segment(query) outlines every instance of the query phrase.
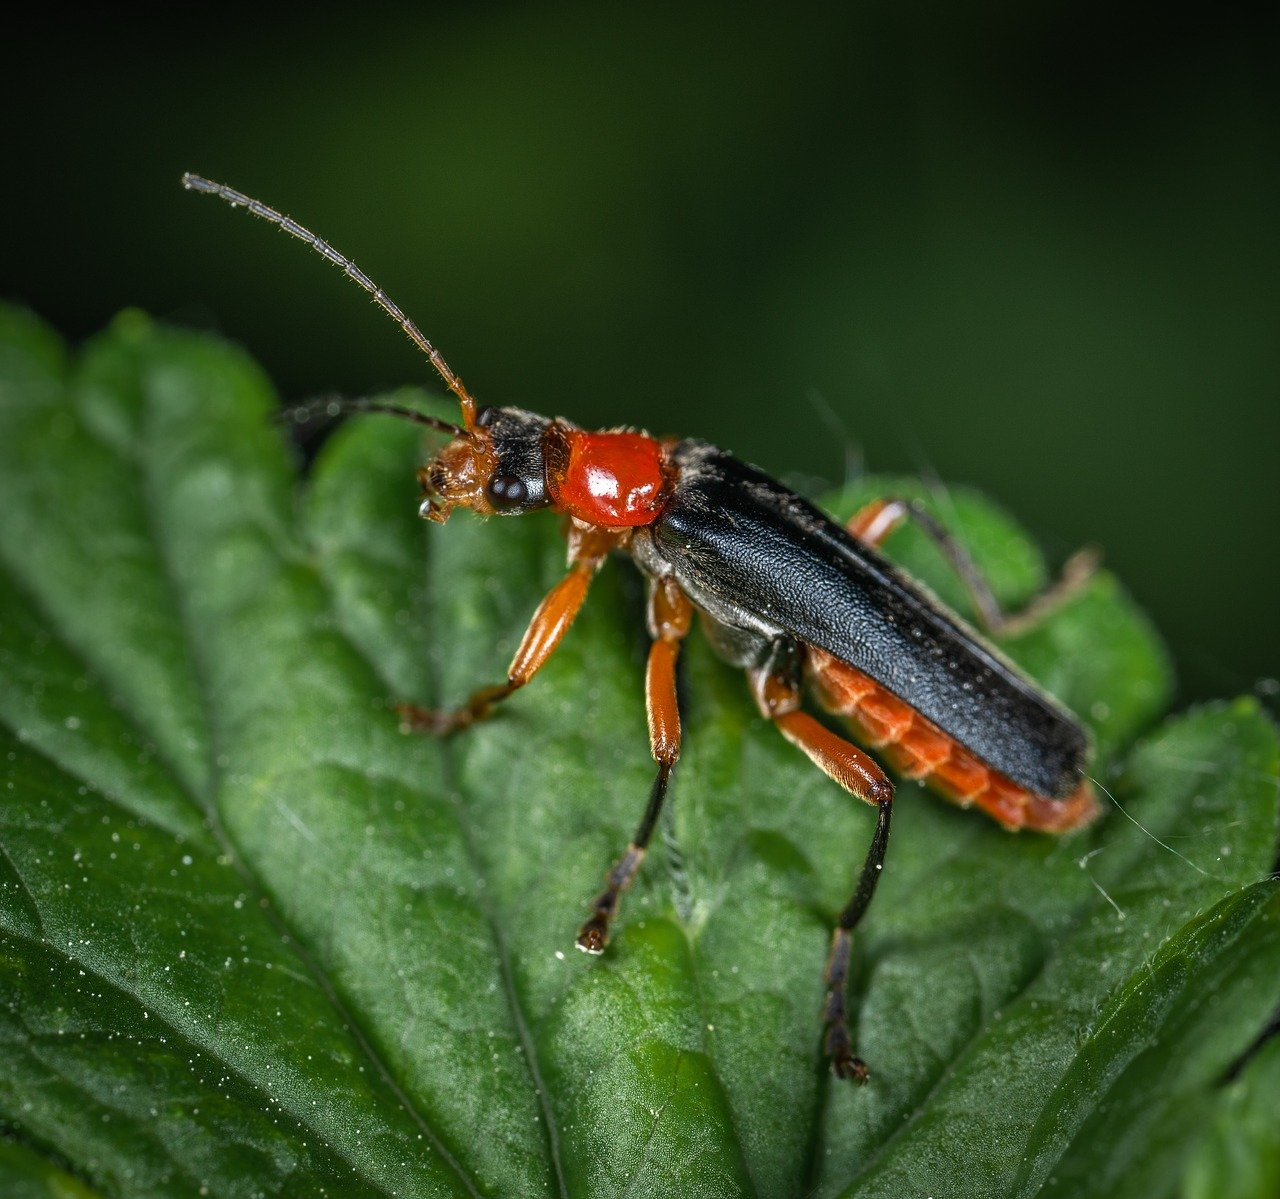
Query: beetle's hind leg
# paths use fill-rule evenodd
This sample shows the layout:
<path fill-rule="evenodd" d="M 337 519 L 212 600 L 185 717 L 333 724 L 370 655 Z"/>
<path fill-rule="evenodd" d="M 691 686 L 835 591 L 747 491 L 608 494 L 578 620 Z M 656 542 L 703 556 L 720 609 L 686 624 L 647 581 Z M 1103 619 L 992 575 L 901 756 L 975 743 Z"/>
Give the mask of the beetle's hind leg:
<path fill-rule="evenodd" d="M 850 793 L 877 807 L 876 827 L 854 891 L 834 929 L 825 972 L 826 992 L 823 1010 L 824 1049 L 837 1076 L 865 1083 L 868 1069 L 860 1057 L 855 1056 L 847 1019 L 846 993 L 851 954 L 852 932 L 868 909 L 882 870 L 889 836 L 894 785 L 871 757 L 801 710 L 801 649 L 794 643 L 782 640 L 775 642 L 764 666 L 748 672 L 759 710 L 818 767 Z"/>
<path fill-rule="evenodd" d="M 846 525 L 849 534 L 876 548 L 907 519 L 912 519 L 937 546 L 968 591 L 981 624 L 988 633 L 997 636 L 1013 636 L 1032 628 L 1082 589 L 1097 570 L 1101 557 L 1095 547 L 1085 547 L 1070 556 L 1056 580 L 1035 596 L 1018 612 L 1008 614 L 1004 612 L 984 576 L 964 546 L 918 501 L 892 497 L 873 501 L 860 509 Z"/>
<path fill-rule="evenodd" d="M 670 577 L 651 581 L 648 614 L 651 642 L 646 673 L 646 703 L 652 755 L 658 767 L 646 809 L 631 843 L 606 876 L 606 888 L 593 900 L 591 917 L 583 924 L 575 940 L 578 948 L 593 954 L 602 953 L 608 941 L 610 925 L 618 910 L 621 895 L 638 873 L 665 800 L 670 778 L 680 754 L 681 730 L 675 678 L 675 669 L 681 642 L 689 630 L 693 607 Z"/>

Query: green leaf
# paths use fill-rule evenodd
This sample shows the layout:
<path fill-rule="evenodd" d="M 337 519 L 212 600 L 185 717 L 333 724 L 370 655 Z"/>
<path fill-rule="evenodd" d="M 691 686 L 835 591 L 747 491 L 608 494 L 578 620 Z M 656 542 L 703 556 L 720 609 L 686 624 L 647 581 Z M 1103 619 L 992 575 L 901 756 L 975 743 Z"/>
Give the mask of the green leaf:
<path fill-rule="evenodd" d="M 0 1138 L 0 1184 L 7 1199 L 97 1199 L 96 1193 L 81 1184 L 75 1177 L 60 1169 L 26 1146 Z"/>
<path fill-rule="evenodd" d="M 830 926 L 865 851 L 872 818 L 764 726 L 738 678 L 694 634 L 684 658 L 685 750 L 662 843 L 628 896 L 610 952 L 594 961 L 571 949 L 585 906 L 639 818 L 652 776 L 644 721 L 642 592 L 623 561 L 602 571 L 585 612 L 546 670 L 493 720 L 445 743 L 400 734 L 389 701 L 449 704 L 502 674 L 530 611 L 563 569 L 564 546 L 553 518 L 425 525 L 415 516 L 420 430 L 381 418 L 355 420 L 333 437 L 304 485 L 268 416 L 276 402 L 260 372 L 232 347 L 125 315 L 72 362 L 53 334 L 24 313 L 0 309 L 0 751 L 0 1180 L 16 1193 L 287 1195 L 857 1196 L 1205 1193 L 1208 1153 L 1186 1130 L 1224 1110 L 1217 1082 L 1276 1006 L 1280 952 L 1274 883 L 1263 881 L 1276 845 L 1277 740 L 1270 722 L 1247 700 L 1194 711 L 1151 732 L 1171 686 L 1164 652 L 1110 574 L 1006 649 L 1086 718 L 1098 739 L 1098 775 L 1117 802 L 1104 822 L 1068 839 L 1011 836 L 904 783 L 882 887 L 856 945 L 851 1005 L 873 1080 L 861 1089 L 831 1081 L 818 1054 L 821 971 Z M 1006 515 L 960 489 L 933 498 L 1011 605 L 1045 581 L 1044 562 Z M 887 547 L 940 593 L 964 606 L 936 552 L 906 528 Z M 834 501 L 840 513 L 911 482 L 865 479 Z"/>
<path fill-rule="evenodd" d="M 1271 1199 L 1280 1192 L 1280 1123 L 1276 1119 L 1277 1099 L 1280 1095 L 1280 1038 L 1273 1036 L 1247 1065 L 1241 1074 L 1217 1096 L 1208 1113 L 1210 1123 L 1186 1172 L 1182 1192 L 1183 1199 Z"/>

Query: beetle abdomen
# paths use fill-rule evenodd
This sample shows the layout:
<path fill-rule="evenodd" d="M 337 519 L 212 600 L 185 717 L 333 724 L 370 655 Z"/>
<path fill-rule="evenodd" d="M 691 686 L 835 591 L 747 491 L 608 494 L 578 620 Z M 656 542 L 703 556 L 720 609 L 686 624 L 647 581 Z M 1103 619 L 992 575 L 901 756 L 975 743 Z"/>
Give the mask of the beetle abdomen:
<path fill-rule="evenodd" d="M 820 702 L 829 710 L 850 720 L 868 746 L 881 750 L 903 776 L 919 780 L 944 797 L 964 807 L 977 806 L 1008 830 L 1026 829 L 1050 833 L 1064 833 L 1089 823 L 1100 811 L 1091 784 L 1084 780 L 1065 800 L 1042 796 L 1016 783 L 982 761 L 899 698 L 855 668 L 822 650 L 810 650 L 806 656 L 809 679 Z"/>
<path fill-rule="evenodd" d="M 1088 736 L 1080 722 L 917 583 L 795 493 L 727 453 L 705 443 L 685 440 L 672 455 L 681 476 L 667 507 L 632 553 L 652 574 L 671 572 L 694 603 L 724 624 L 753 631 L 766 638 L 785 636 L 827 653 L 867 675 L 977 757 L 1032 794 L 1068 802 L 1076 792 L 1088 755 Z"/>

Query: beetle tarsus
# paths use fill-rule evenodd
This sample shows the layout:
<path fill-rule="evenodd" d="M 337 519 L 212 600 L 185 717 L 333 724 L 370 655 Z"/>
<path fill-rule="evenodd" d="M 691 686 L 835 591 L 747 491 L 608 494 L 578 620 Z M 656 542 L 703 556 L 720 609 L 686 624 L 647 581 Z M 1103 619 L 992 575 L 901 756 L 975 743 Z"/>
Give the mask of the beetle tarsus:
<path fill-rule="evenodd" d="M 492 713 L 495 705 L 518 689 L 519 683 L 510 680 L 505 684 L 484 688 L 474 694 L 464 706 L 454 710 L 442 710 L 428 709 L 407 703 L 395 705 L 395 710 L 400 717 L 402 730 L 406 732 L 420 732 L 435 736 L 446 736 L 464 729 L 477 722 L 488 718 Z"/>
<path fill-rule="evenodd" d="M 597 896 L 592 904 L 593 913 L 580 929 L 575 942 L 578 948 L 590 954 L 597 955 L 603 952 L 609 941 L 609 926 L 617 913 L 622 892 L 629 886 L 638 872 L 646 854 L 644 846 L 632 843 L 606 876 L 607 888 Z"/>
<path fill-rule="evenodd" d="M 616 914 L 619 904 L 621 888 L 613 882 L 613 874 L 611 873 L 609 887 L 592 901 L 593 914 L 580 928 L 575 941 L 577 948 L 591 955 L 598 955 L 603 953 L 610 939 L 610 924 Z"/>
<path fill-rule="evenodd" d="M 575 943 L 578 949 L 591 955 L 601 955 L 609 941 L 608 918 L 597 911 L 579 930 Z"/>
<path fill-rule="evenodd" d="M 845 995 L 851 952 L 851 935 L 849 929 L 838 925 L 833 934 L 825 975 L 827 987 L 822 1016 L 824 1030 L 823 1045 L 824 1055 L 829 1059 L 833 1073 L 840 1078 L 862 1083 L 866 1081 L 868 1073 L 865 1063 L 853 1052 L 851 1035 L 848 1028 Z"/>
<path fill-rule="evenodd" d="M 893 798 L 887 797 L 878 802 L 877 826 L 854 893 L 840 916 L 833 934 L 824 976 L 827 988 L 822 1017 L 825 1030 L 824 1050 L 831 1062 L 833 1071 L 839 1077 L 863 1084 L 867 1078 L 866 1064 L 853 1053 L 846 1012 L 846 989 L 852 954 L 852 931 L 860 921 L 870 903 L 882 869 L 889 832 Z"/>
<path fill-rule="evenodd" d="M 394 706 L 394 710 L 399 718 L 401 731 L 407 733 L 417 732 L 439 736 L 448 731 L 447 718 L 450 714 L 420 707 L 416 705 L 402 703 Z"/>
<path fill-rule="evenodd" d="M 843 1053 L 830 1053 L 833 1071 L 837 1077 L 851 1081 L 859 1085 L 864 1085 L 869 1077 L 869 1071 L 864 1061 L 846 1049 Z"/>
<path fill-rule="evenodd" d="M 841 980 L 839 991 L 829 991 L 827 1004 L 824 1009 L 824 1027 L 823 1050 L 831 1065 L 832 1072 L 839 1078 L 852 1081 L 860 1085 L 865 1084 L 870 1074 L 865 1062 L 853 1052 L 852 1043 L 846 1020 L 843 992 L 843 980 Z"/>
<path fill-rule="evenodd" d="M 487 715 L 487 711 L 478 714 L 467 707 L 452 711 L 428 709 L 410 704 L 397 704 L 395 710 L 400 719 L 402 731 L 406 733 L 416 732 L 441 737 L 457 732 Z"/>

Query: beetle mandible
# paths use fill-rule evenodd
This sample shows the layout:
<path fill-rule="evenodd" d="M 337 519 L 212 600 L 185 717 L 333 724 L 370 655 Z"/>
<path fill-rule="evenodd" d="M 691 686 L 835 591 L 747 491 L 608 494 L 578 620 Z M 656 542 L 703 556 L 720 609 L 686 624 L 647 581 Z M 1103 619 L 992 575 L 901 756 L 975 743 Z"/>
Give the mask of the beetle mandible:
<path fill-rule="evenodd" d="M 1005 616 L 964 548 L 921 506 L 894 497 L 871 503 L 843 527 L 770 476 L 702 440 L 657 439 L 631 430 L 590 431 L 514 407 L 480 407 L 440 353 L 396 304 L 351 261 L 287 216 L 230 187 L 187 173 L 183 185 L 242 207 L 307 243 L 373 297 L 424 353 L 461 406 L 461 425 L 391 404 L 352 402 L 346 409 L 389 413 L 449 434 L 451 439 L 420 472 L 422 517 L 442 523 L 459 506 L 484 515 L 516 515 L 547 509 L 567 516 L 568 570 L 533 615 L 503 683 L 478 690 L 462 708 L 444 713 L 401 705 L 405 725 L 435 734 L 450 734 L 488 716 L 499 702 L 531 681 L 564 637 L 586 598 L 591 579 L 612 550 L 628 553 L 648 582 L 646 704 L 656 776 L 642 818 L 577 935 L 576 946 L 592 955 L 604 952 L 622 895 L 641 867 L 680 754 L 681 730 L 675 679 L 677 658 L 695 612 L 716 654 L 745 672 L 760 713 L 842 788 L 877 809 L 872 840 L 853 892 L 836 923 L 824 972 L 823 1049 L 837 1076 L 865 1082 L 868 1069 L 854 1051 L 844 1008 L 853 930 L 868 908 L 884 865 L 895 786 L 873 758 L 802 710 L 803 685 L 906 777 L 922 780 L 953 803 L 980 808 L 1006 828 L 1062 833 L 1084 826 L 1099 812 L 1085 771 L 1091 746 L 1081 723 L 966 623 L 882 556 L 876 548 L 901 522 L 912 518 L 934 539 L 968 588 L 981 621 L 991 633 L 1028 626 L 1082 585 L 1095 565 L 1089 550 L 1070 558 L 1059 580 L 1016 616 Z"/>

